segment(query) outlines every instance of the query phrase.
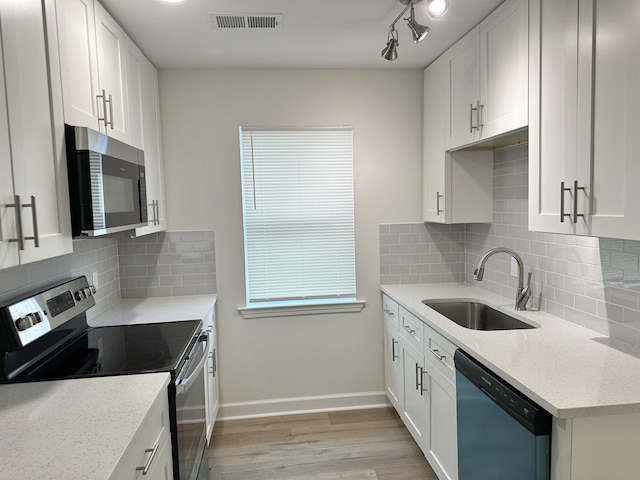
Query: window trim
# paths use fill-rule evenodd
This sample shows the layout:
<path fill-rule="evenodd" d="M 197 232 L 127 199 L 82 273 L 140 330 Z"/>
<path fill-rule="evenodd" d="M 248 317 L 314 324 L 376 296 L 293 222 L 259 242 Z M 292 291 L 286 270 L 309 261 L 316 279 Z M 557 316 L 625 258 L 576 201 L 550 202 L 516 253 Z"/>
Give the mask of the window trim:
<path fill-rule="evenodd" d="M 287 305 L 282 304 L 278 305 L 258 305 L 260 306 L 253 305 L 241 307 L 237 309 L 245 320 L 264 318 L 310 315 L 320 314 L 357 313 L 361 312 L 367 304 L 365 300 L 350 299 L 342 302 L 333 300 L 329 302 L 304 304 L 304 303 L 291 304 Z"/>

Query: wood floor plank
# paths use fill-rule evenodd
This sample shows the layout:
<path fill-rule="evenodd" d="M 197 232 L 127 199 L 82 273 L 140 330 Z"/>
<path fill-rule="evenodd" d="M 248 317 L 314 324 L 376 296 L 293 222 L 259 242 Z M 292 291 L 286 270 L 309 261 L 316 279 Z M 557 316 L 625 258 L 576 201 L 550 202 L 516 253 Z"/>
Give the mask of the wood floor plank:
<path fill-rule="evenodd" d="M 391 407 L 366 410 L 321 414 L 299 415 L 219 422 L 215 424 L 208 455 L 211 480 L 438 480 L 427 461 L 396 413 Z"/>

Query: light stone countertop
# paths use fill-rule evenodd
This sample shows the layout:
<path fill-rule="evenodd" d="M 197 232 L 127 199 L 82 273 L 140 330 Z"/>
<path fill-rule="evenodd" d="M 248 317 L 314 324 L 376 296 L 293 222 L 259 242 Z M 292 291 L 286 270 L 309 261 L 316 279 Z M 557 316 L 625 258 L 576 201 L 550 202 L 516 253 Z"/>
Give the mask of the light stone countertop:
<path fill-rule="evenodd" d="M 423 284 L 419 285 L 388 285 L 380 287 L 383 292 L 526 395 L 557 417 L 565 418 L 623 413 L 640 413 L 640 352 L 605 336 L 543 312 L 533 311 L 515 312 L 513 300 L 467 284 Z M 422 303 L 426 299 L 451 299 L 479 300 L 526 322 L 541 326 L 534 329 L 495 331 L 476 331 L 461 327 Z"/>
<path fill-rule="evenodd" d="M 158 395 L 167 395 L 169 373 L 142 374 L 4 385 L 0 385 L 0 473 L 0 479 L 107 480 L 116 466 Z"/>
<path fill-rule="evenodd" d="M 93 327 L 132 324 L 142 324 L 191 320 L 202 320 L 215 304 L 217 300 L 217 294 L 205 295 L 124 299 L 119 302 L 97 316 L 88 320 L 88 324 Z"/>

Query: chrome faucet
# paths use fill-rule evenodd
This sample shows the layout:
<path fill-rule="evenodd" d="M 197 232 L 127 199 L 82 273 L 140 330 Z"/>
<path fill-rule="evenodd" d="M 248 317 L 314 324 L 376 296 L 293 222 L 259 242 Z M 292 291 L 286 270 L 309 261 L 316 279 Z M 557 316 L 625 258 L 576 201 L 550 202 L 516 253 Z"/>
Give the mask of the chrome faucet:
<path fill-rule="evenodd" d="M 521 311 L 526 310 L 526 305 L 531 295 L 531 289 L 530 285 L 532 273 L 528 273 L 527 285 L 525 287 L 523 278 L 524 270 L 523 261 L 517 252 L 509 248 L 503 247 L 498 247 L 490 250 L 482 257 L 477 267 L 474 271 L 474 280 L 479 281 L 483 280 L 485 262 L 496 253 L 506 253 L 516 260 L 518 267 L 518 286 L 516 294 L 515 309 Z"/>

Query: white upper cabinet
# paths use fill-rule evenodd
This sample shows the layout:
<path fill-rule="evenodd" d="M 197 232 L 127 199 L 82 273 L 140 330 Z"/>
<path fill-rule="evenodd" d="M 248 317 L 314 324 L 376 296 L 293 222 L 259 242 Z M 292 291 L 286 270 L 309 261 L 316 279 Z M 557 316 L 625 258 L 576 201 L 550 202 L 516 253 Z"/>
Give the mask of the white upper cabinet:
<path fill-rule="evenodd" d="M 423 170 L 423 221 L 449 224 L 454 223 L 464 223 L 493 222 L 493 153 L 488 150 L 446 152 L 445 139 L 449 131 L 447 125 L 452 125 L 453 121 L 449 122 L 450 117 L 454 116 L 454 112 L 449 110 L 447 101 L 451 89 L 456 88 L 452 79 L 452 65 L 457 63 L 455 59 L 462 61 L 464 50 L 453 47 L 424 70 L 424 129 Z M 458 45 L 465 45 L 464 41 Z"/>
<path fill-rule="evenodd" d="M 529 228 L 533 230 L 640 240 L 640 191 L 637 187 L 637 180 L 640 176 L 640 166 L 634 155 L 634 137 L 640 126 L 636 113 L 640 100 L 636 88 L 629 88 L 640 81 L 640 59 L 634 46 L 640 39 L 637 22 L 639 11 L 637 2 L 605 2 L 601 0 L 554 2 L 546 0 L 531 0 L 531 64 L 529 172 Z"/>
<path fill-rule="evenodd" d="M 61 62 L 63 66 L 62 71 L 63 99 L 65 120 L 69 125 L 86 126 L 98 131 L 100 127 L 98 119 L 102 112 L 103 105 L 98 101 L 99 89 L 95 26 L 94 0 L 56 0 L 57 16 L 57 26 L 59 33 L 59 53 Z"/>
<path fill-rule="evenodd" d="M 0 210 L 1 214 L 0 247 L 0 268 L 36 261 L 71 252 L 72 248 L 63 124 L 59 90 L 55 61 L 51 67 L 51 78 L 49 73 L 47 45 L 55 42 L 55 28 L 45 37 L 44 20 L 45 12 L 52 12 L 52 2 L 36 0 L 6 0 L 0 3 L 1 40 L 4 71 L 0 105 Z"/>
<path fill-rule="evenodd" d="M 585 199 L 584 191 L 576 189 L 576 185 L 583 187 L 590 182 L 589 152 L 580 151 L 579 138 L 590 139 L 589 125 L 579 125 L 579 119 L 589 117 L 590 97 L 589 85 L 582 86 L 580 82 L 590 82 L 589 70 L 579 73 L 583 63 L 579 61 L 579 47 L 578 0 L 568 0 L 564 2 L 545 2 L 542 6 L 539 0 L 532 0 L 530 20 L 530 73 L 529 172 L 529 228 L 533 230 L 572 234 L 588 234 L 587 218 L 576 215 L 585 211 L 585 203 L 574 201 L 576 190 L 580 201 Z M 579 126 L 587 128 L 579 133 Z M 579 93 L 584 96 L 580 100 Z"/>
<path fill-rule="evenodd" d="M 445 142 L 447 149 L 455 149 L 527 126 L 528 118 L 528 0 L 507 0 L 481 23 L 447 51 L 450 83 L 450 118 Z"/>
<path fill-rule="evenodd" d="M 506 2 L 480 24 L 480 108 L 477 112 L 480 138 L 489 138 L 528 126 L 528 0 L 515 0 Z"/>
<path fill-rule="evenodd" d="M 138 148 L 143 148 L 141 116 L 141 61 L 139 52 L 131 40 L 99 2 L 92 0 L 57 0 L 56 4 L 60 46 L 60 56 L 63 86 L 63 100 L 66 123 L 96 129 L 112 137 Z"/>
<path fill-rule="evenodd" d="M 164 183 L 164 169 L 163 165 L 158 84 L 158 76 L 156 68 L 144 56 L 141 63 L 142 71 L 142 104 L 144 153 L 146 180 L 148 208 L 148 225 L 135 229 L 135 235 L 140 236 L 166 230 Z"/>
<path fill-rule="evenodd" d="M 480 75 L 479 52 L 479 26 L 471 31 L 449 49 L 444 55 L 448 62 L 449 100 L 449 119 L 446 140 L 446 149 L 451 149 L 472 143 L 479 138 L 477 125 L 478 119 L 478 110 L 480 102 L 480 92 L 479 83 Z"/>
<path fill-rule="evenodd" d="M 423 220 L 431 222 L 445 223 L 445 185 L 446 181 L 445 172 L 446 153 L 445 146 L 445 132 L 448 119 L 447 93 L 449 87 L 448 64 L 446 58 L 441 57 L 424 70 L 424 139 L 423 162 Z"/>
<path fill-rule="evenodd" d="M 614 1 L 594 0 L 595 19 L 592 23 L 595 28 L 593 40 L 593 161 L 591 225 L 591 234 L 595 236 L 633 239 L 640 240 L 640 190 L 638 183 L 640 176 L 640 162 L 637 157 L 638 137 L 640 130 L 640 56 L 638 48 L 640 44 L 640 3 L 636 1 Z"/>

